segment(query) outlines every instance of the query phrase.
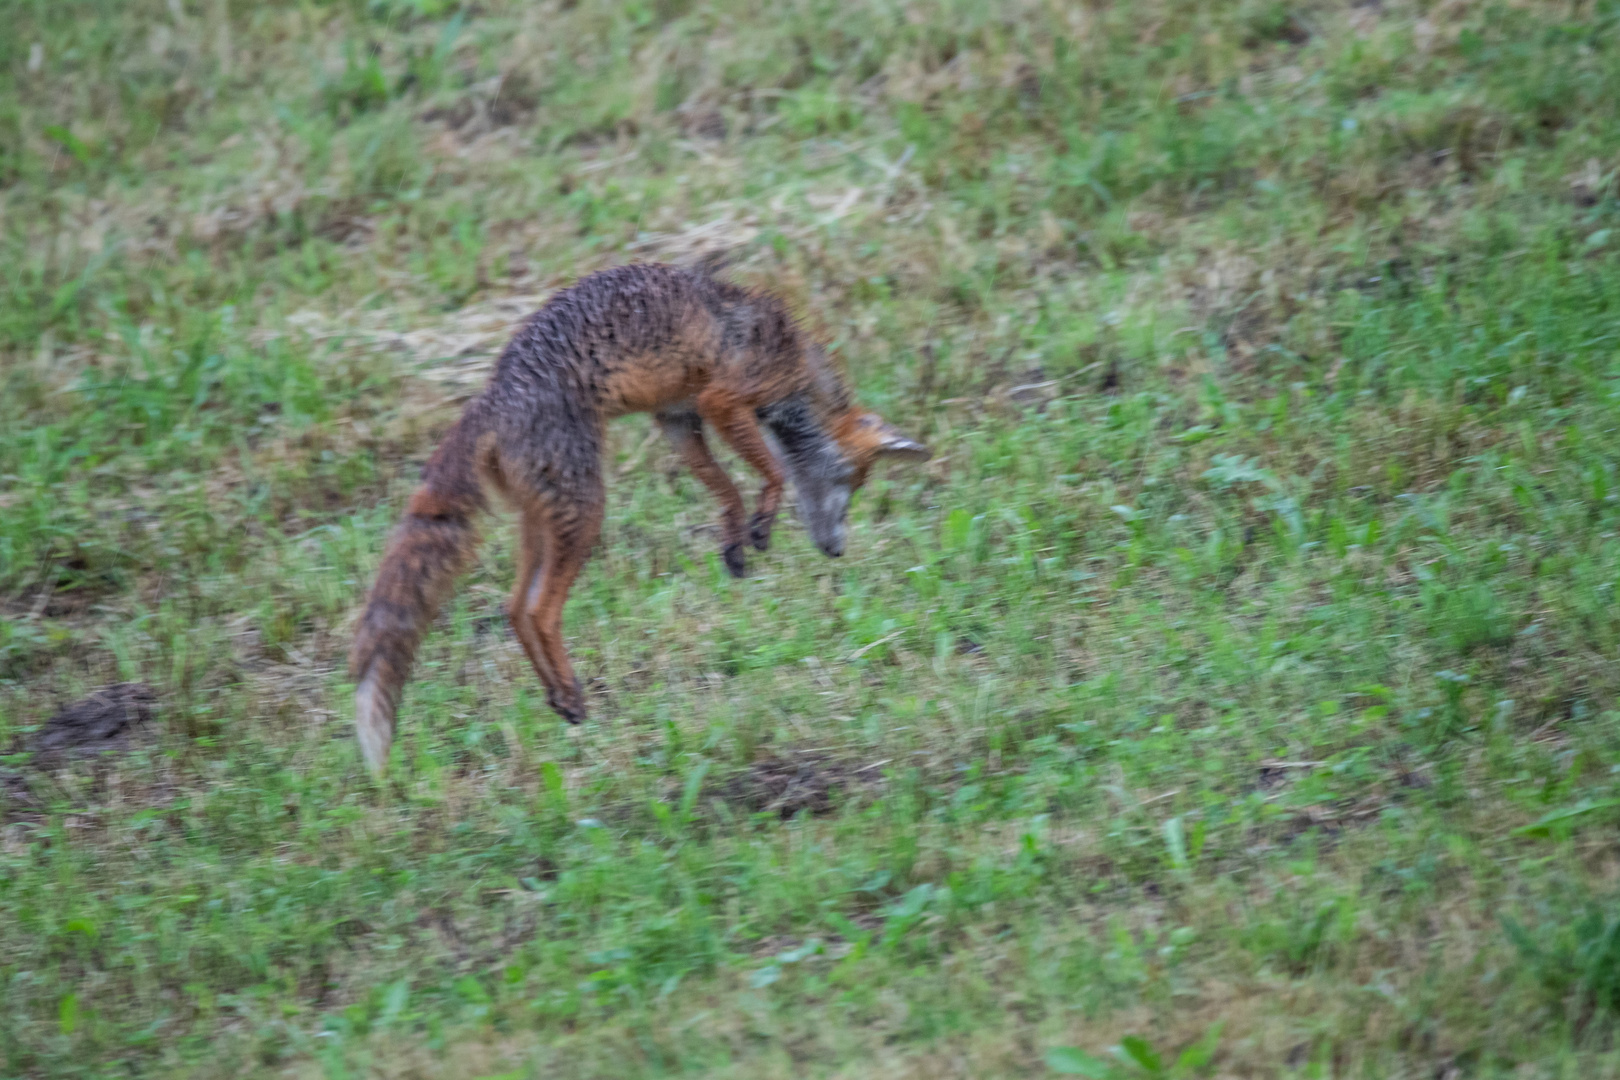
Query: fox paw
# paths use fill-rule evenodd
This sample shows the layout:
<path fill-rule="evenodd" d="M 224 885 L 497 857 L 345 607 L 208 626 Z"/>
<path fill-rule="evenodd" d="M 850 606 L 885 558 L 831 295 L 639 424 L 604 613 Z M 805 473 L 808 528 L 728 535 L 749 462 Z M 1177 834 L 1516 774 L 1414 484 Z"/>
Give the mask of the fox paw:
<path fill-rule="evenodd" d="M 742 543 L 733 543 L 725 546 L 722 550 L 722 558 L 728 570 L 734 578 L 744 578 L 746 566 L 743 547 Z"/>
<path fill-rule="evenodd" d="M 546 694 L 547 703 L 562 719 L 571 724 L 579 724 L 586 718 L 586 710 L 583 694 L 577 679 L 570 694 L 564 695 L 548 688 Z"/>
<path fill-rule="evenodd" d="M 756 513 L 750 523 L 750 540 L 755 549 L 762 552 L 768 550 L 772 528 L 774 521 L 774 515 L 767 515 Z"/>

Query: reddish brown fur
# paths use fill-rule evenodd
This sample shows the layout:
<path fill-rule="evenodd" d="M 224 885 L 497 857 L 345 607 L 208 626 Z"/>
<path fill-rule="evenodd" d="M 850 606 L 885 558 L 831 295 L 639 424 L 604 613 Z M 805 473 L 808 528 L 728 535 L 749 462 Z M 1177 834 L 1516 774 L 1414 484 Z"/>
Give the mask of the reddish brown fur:
<path fill-rule="evenodd" d="M 893 430 L 855 407 L 842 380 L 776 299 L 674 267 L 638 264 L 595 274 L 560 292 L 523 325 L 505 349 L 483 394 L 471 404 L 433 456 L 384 557 L 357 631 L 350 667 L 358 680 L 357 722 L 369 765 L 381 770 L 392 738 L 394 712 L 418 642 L 477 547 L 473 519 L 485 507 L 484 484 L 499 491 L 521 516 L 521 552 L 509 613 L 515 632 L 558 713 L 576 723 L 585 716 L 585 702 L 563 641 L 561 619 L 566 596 L 598 538 L 604 507 L 601 465 L 603 424 L 630 411 L 653 411 L 680 455 L 721 504 L 722 553 L 733 574 L 742 575 L 745 540 L 765 551 L 784 488 L 784 473 L 761 431 L 759 418 L 782 402 L 795 401 L 796 431 L 824 432 L 842 446 L 859 484 Z M 755 514 L 748 519 L 741 494 L 715 461 L 702 434 L 706 423 L 764 478 Z"/>

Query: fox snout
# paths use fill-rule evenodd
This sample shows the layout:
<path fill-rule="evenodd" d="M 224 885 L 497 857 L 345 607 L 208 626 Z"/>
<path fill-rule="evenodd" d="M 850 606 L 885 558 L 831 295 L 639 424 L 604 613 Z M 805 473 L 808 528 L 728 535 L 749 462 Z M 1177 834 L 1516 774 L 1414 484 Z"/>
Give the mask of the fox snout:
<path fill-rule="evenodd" d="M 820 551 L 829 557 L 840 557 L 845 550 L 847 534 L 846 516 L 853 490 L 847 480 L 828 481 L 812 475 L 796 477 L 799 499 L 799 510 L 812 540 Z"/>
<path fill-rule="evenodd" d="M 837 558 L 842 556 L 845 550 L 847 529 L 843 525 L 839 525 L 831 536 L 826 537 L 817 541 L 818 548 L 829 557 Z"/>

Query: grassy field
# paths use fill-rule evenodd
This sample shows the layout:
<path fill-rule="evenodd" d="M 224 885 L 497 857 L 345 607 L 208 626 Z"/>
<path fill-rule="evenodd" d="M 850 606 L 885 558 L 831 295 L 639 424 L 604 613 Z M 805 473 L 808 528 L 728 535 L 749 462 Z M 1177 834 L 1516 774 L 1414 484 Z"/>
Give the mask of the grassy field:
<path fill-rule="evenodd" d="M 1620 185 L 1620 2 L 1102 2 L 309 0 L 5 0 L 0 17 L 0 661 L 0 1076 L 1003 1077 L 1620 1077 Z M 863 399 L 935 446 L 929 466 L 887 468 L 856 501 L 848 557 L 825 561 L 792 524 L 738 582 L 717 561 L 713 503 L 635 417 L 615 427 L 608 527 L 566 617 L 594 714 L 579 730 L 555 720 L 504 621 L 513 533 L 504 519 L 422 651 L 389 781 L 366 780 L 353 739 L 346 630 L 418 468 L 519 318 L 579 274 L 632 259 L 723 260 L 732 279 L 779 290 L 844 360 Z M 118 752 L 63 763 L 29 751 L 57 707 L 120 680 L 151 687 L 154 717 Z"/>

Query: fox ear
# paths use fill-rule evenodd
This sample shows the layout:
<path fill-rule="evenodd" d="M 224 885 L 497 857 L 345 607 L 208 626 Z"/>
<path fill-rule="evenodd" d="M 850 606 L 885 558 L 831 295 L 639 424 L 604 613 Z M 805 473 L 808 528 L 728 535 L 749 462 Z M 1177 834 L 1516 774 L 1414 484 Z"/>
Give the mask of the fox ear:
<path fill-rule="evenodd" d="M 926 461 L 931 455 L 929 449 L 923 444 L 909 437 L 887 423 L 880 420 L 879 440 L 876 452 L 877 456 L 886 456 L 908 461 Z"/>

